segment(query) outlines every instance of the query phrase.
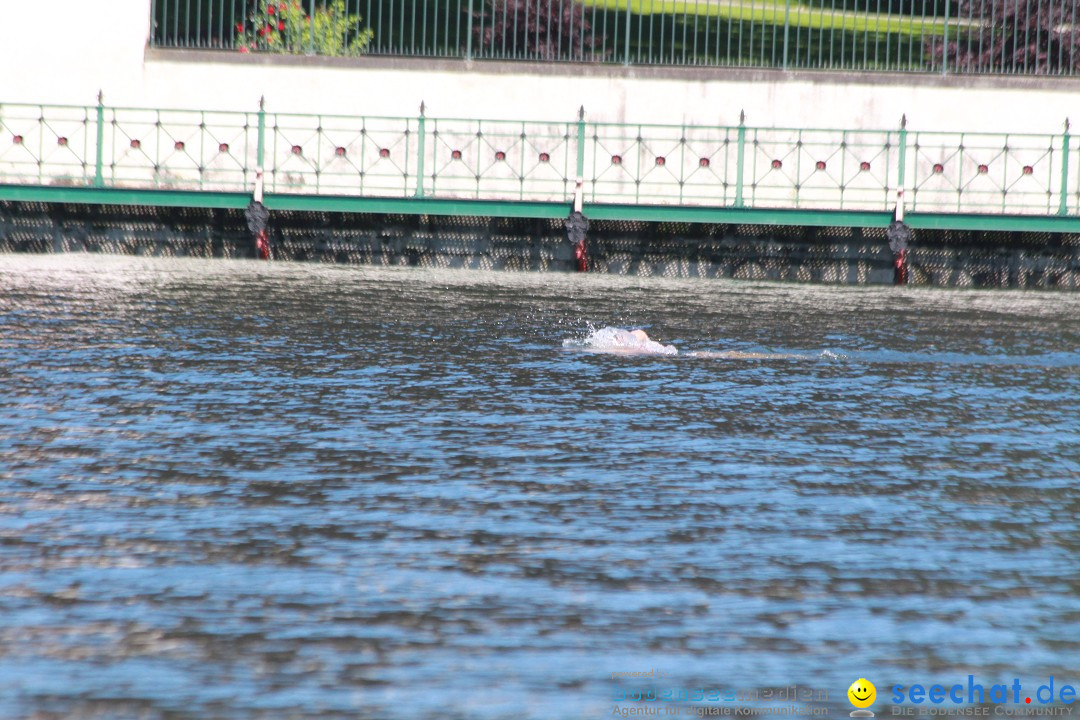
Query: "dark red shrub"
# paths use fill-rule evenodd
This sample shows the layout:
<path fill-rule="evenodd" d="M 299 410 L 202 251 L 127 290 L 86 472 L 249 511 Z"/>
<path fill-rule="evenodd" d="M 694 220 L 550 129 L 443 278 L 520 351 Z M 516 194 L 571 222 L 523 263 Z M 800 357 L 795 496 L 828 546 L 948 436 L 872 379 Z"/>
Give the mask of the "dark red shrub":
<path fill-rule="evenodd" d="M 944 57 L 949 71 L 1055 74 L 1080 70 L 1080 31 L 1075 3 L 1061 0 L 960 0 L 958 9 L 953 18 L 976 25 L 970 32 L 952 27 L 947 47 L 943 38 L 936 38 L 926 45 L 934 64 L 940 66 Z"/>
<path fill-rule="evenodd" d="M 487 0 L 484 10 L 474 14 L 473 28 L 474 40 L 479 46 L 482 55 L 489 57 L 522 57 L 547 60 L 599 60 L 606 56 L 604 37 L 594 31 L 583 4 L 572 0 Z"/>

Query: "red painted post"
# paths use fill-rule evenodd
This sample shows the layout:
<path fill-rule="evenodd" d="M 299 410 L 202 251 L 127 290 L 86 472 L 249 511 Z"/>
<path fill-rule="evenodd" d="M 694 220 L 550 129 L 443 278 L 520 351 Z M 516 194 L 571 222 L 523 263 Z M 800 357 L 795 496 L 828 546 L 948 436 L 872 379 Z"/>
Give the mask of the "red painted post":
<path fill-rule="evenodd" d="M 894 285 L 907 285 L 907 249 L 902 249 L 895 255 L 894 268 Z"/>

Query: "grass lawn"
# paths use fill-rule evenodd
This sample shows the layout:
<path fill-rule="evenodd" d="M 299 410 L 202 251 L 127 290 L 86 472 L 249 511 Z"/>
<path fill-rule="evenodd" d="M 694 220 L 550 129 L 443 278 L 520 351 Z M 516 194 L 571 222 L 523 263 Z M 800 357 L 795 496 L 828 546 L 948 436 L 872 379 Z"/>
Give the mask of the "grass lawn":
<path fill-rule="evenodd" d="M 626 10 L 628 3 L 630 12 L 639 15 L 697 16 L 730 19 L 764 24 L 785 25 L 822 30 L 896 34 L 923 37 L 944 35 L 947 25 L 951 35 L 971 29 L 976 24 L 962 19 L 947 20 L 937 17 L 924 18 L 891 14 L 838 10 L 810 7 L 793 0 L 787 5 L 784 0 L 584 0 L 584 5 L 611 10 Z"/>

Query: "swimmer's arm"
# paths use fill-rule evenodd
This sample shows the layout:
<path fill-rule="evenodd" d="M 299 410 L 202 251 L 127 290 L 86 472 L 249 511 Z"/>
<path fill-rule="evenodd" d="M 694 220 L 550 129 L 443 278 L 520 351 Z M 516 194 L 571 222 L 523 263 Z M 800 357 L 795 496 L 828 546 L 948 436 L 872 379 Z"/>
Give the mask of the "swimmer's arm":
<path fill-rule="evenodd" d="M 722 359 L 765 359 L 769 360 L 774 359 L 803 359 L 807 356 L 793 354 L 771 353 L 743 352 L 741 351 L 695 351 L 688 354 L 692 357 Z"/>

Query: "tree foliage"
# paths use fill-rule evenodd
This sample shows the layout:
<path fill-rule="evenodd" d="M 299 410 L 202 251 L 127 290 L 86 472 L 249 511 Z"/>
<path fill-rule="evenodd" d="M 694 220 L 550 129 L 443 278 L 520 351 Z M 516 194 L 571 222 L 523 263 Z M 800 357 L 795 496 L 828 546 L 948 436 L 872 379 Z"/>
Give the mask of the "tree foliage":
<path fill-rule="evenodd" d="M 945 57 L 949 70 L 967 71 L 1042 74 L 1065 73 L 1080 69 L 1080 30 L 1077 26 L 1078 13 L 1076 0 L 960 0 L 956 18 L 975 23 L 977 27 L 970 31 L 958 30 L 958 36 L 951 38 L 947 45 L 941 37 L 928 43 L 928 53 L 939 62 Z"/>
<path fill-rule="evenodd" d="M 550 60 L 595 60 L 604 56 L 604 37 L 595 31 L 582 4 L 573 0 L 487 0 L 484 10 L 475 14 L 473 31 L 474 39 L 488 56 L 522 57 Z"/>

